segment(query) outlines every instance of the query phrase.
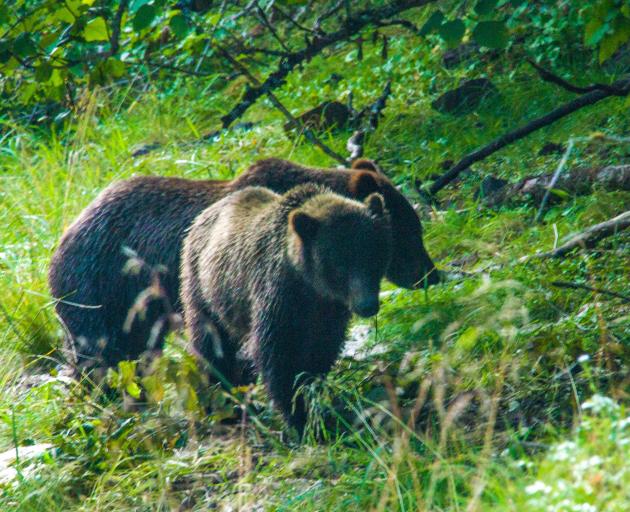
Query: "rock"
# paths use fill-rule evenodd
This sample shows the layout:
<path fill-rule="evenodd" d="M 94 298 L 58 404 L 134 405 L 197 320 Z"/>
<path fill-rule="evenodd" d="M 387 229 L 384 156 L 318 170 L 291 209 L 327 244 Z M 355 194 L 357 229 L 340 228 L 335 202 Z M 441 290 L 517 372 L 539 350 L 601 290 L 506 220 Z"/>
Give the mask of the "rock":
<path fill-rule="evenodd" d="M 474 195 L 475 199 L 482 198 L 486 198 L 496 193 L 507 185 L 508 181 L 504 179 L 498 178 L 490 175 L 483 178 L 479 188 Z"/>
<path fill-rule="evenodd" d="M 491 81 L 485 78 L 480 78 L 467 81 L 457 88 L 452 90 L 448 91 L 432 102 L 432 107 L 439 112 L 454 115 L 462 115 L 474 111 L 482 102 L 484 98 L 498 93 L 497 89 Z"/>

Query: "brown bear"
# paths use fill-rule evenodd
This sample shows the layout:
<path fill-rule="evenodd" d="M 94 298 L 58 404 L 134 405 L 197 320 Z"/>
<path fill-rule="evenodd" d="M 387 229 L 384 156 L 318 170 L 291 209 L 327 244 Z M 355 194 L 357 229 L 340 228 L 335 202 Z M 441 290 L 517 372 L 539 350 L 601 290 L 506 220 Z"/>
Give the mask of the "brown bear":
<path fill-rule="evenodd" d="M 361 200 L 374 191 L 381 194 L 390 213 L 393 236 L 393 254 L 385 277 L 395 284 L 409 289 L 438 282 L 438 273 L 423 245 L 421 224 L 412 206 L 372 162 L 365 160 L 356 161 L 350 169 L 316 169 L 277 159 L 268 159 L 257 162 L 233 181 L 199 181 L 168 177 L 137 177 L 111 184 L 85 209 L 63 235 L 52 258 L 49 271 L 49 282 L 53 297 L 57 298 L 56 311 L 67 331 L 67 349 L 71 358 L 83 369 L 95 366 L 111 366 L 124 359 L 135 359 L 148 349 L 159 349 L 171 325 L 172 313 L 180 313 L 179 290 L 180 251 L 186 230 L 201 211 L 230 193 L 248 186 L 263 186 L 281 194 L 300 184 L 311 183 L 321 184 L 344 196 Z M 129 256 L 124 248 L 132 249 L 145 264 L 128 271 Z"/>
<path fill-rule="evenodd" d="M 362 203 L 340 196 L 321 186 L 310 184 L 297 187 L 281 196 L 262 187 L 250 187 L 232 194 L 206 209 L 195 221 L 185 240 L 182 255 L 182 299 L 186 324 L 196 354 L 208 363 L 215 376 L 233 385 L 241 384 L 250 371 L 246 366 L 252 364 L 253 373 L 260 375 L 276 405 L 291 425 L 302 431 L 306 420 L 305 402 L 294 395 L 296 389 L 308 376 L 326 375 L 338 356 L 351 312 L 367 317 L 378 313 L 380 280 L 384 277 L 391 254 L 391 229 L 383 198 L 379 193 L 371 193 Z"/>

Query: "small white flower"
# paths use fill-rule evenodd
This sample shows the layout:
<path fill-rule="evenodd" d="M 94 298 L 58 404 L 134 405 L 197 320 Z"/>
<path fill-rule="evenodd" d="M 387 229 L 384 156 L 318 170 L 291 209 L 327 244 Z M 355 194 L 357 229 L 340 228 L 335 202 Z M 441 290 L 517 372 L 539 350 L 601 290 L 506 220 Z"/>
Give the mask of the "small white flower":
<path fill-rule="evenodd" d="M 552 488 L 546 484 L 540 481 L 537 481 L 530 485 L 525 488 L 525 492 L 530 495 L 539 493 L 548 494 L 551 492 Z"/>
<path fill-rule="evenodd" d="M 591 409 L 596 415 L 603 412 L 607 412 L 607 413 L 619 410 L 620 406 L 616 402 L 610 398 L 599 394 L 595 394 L 581 406 L 585 410 Z"/>

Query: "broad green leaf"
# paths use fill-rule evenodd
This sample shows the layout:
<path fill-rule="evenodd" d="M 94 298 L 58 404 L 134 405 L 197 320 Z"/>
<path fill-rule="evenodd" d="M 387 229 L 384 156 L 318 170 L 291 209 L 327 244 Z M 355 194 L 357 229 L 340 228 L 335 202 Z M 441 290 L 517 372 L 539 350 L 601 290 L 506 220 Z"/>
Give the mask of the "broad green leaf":
<path fill-rule="evenodd" d="M 33 55 L 37 52 L 37 48 L 31 37 L 30 33 L 24 32 L 17 36 L 13 43 L 13 51 L 18 57 L 25 58 Z"/>
<path fill-rule="evenodd" d="M 132 0 L 130 3 L 129 7 L 129 11 L 133 14 L 137 12 L 141 7 L 149 3 L 150 3 L 151 0 Z"/>
<path fill-rule="evenodd" d="M 34 77 L 37 82 L 47 82 L 51 77 L 53 70 L 53 68 L 48 62 L 44 62 L 38 66 L 35 70 Z"/>
<path fill-rule="evenodd" d="M 499 0 L 479 0 L 475 6 L 474 10 L 477 14 L 481 15 L 485 15 L 491 13 L 496 6 Z"/>
<path fill-rule="evenodd" d="M 481 46 L 498 49 L 505 48 L 508 41 L 508 34 L 507 29 L 504 23 L 500 21 L 484 21 L 478 23 L 472 34 L 475 41 Z"/>
<path fill-rule="evenodd" d="M 141 390 L 137 383 L 132 381 L 126 385 L 126 390 L 129 395 L 136 399 L 140 397 L 141 391 Z"/>
<path fill-rule="evenodd" d="M 609 29 L 609 25 L 601 20 L 599 19 L 591 19 L 585 26 L 584 40 L 585 44 L 590 45 L 595 45 L 599 43 Z"/>
<path fill-rule="evenodd" d="M 99 41 L 108 41 L 109 39 L 108 31 L 107 26 L 104 19 L 100 17 L 97 17 L 86 24 L 86 25 L 83 31 L 83 36 L 86 42 Z"/>
<path fill-rule="evenodd" d="M 460 43 L 464 35 L 465 31 L 465 27 L 464 22 L 460 19 L 455 19 L 455 20 L 447 22 L 441 25 L 439 29 L 439 33 L 442 38 L 446 41 L 449 46 L 455 46 Z"/>
<path fill-rule="evenodd" d="M 420 31 L 420 35 L 426 35 L 437 30 L 442 24 L 444 19 L 444 16 L 441 11 L 437 10 L 431 15 L 425 24 L 421 27 Z"/>
<path fill-rule="evenodd" d="M 607 34 L 602 40 L 600 44 L 599 55 L 599 62 L 602 63 L 608 59 L 624 44 L 630 40 L 630 20 L 622 16 L 618 16 L 613 23 L 614 28 L 612 34 Z"/>
<path fill-rule="evenodd" d="M 136 32 L 139 32 L 146 28 L 150 26 L 154 19 L 156 15 L 156 8 L 151 5 L 142 5 L 138 10 L 134 17 L 133 22 L 133 27 Z"/>
<path fill-rule="evenodd" d="M 62 21 L 70 24 L 74 23 L 76 18 L 74 14 L 66 7 L 59 8 L 54 14 L 54 18 L 60 21 Z"/>
<path fill-rule="evenodd" d="M 169 25 L 173 33 L 178 37 L 183 37 L 187 34 L 189 30 L 189 26 L 184 15 L 178 14 L 171 18 Z"/>
<path fill-rule="evenodd" d="M 108 72 L 115 78 L 119 78 L 125 74 L 126 68 L 125 64 L 118 59 L 113 57 L 109 57 L 107 61 L 106 66 Z"/>

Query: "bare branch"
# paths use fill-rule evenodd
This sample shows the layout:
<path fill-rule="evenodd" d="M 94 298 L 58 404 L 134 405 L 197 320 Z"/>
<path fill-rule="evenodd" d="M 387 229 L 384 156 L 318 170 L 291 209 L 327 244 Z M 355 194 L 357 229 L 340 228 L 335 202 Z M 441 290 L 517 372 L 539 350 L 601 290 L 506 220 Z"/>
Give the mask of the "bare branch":
<path fill-rule="evenodd" d="M 387 82 L 382 93 L 375 102 L 359 113 L 357 117 L 361 118 L 369 110 L 367 126 L 359 130 L 355 131 L 348 141 L 346 147 L 350 154 L 349 160 L 352 161 L 363 155 L 363 146 L 368 134 L 376 130 L 378 126 L 380 116 L 386 105 L 387 100 L 391 93 L 391 80 Z"/>
<path fill-rule="evenodd" d="M 553 83 L 571 92 L 583 94 L 586 93 L 601 89 L 602 87 L 596 84 L 584 87 L 574 85 L 544 68 L 531 59 L 527 59 L 527 61 L 538 73 L 541 79 L 546 82 Z"/>
<path fill-rule="evenodd" d="M 307 127 L 298 119 L 293 116 L 271 91 L 266 91 L 266 94 L 274 105 L 287 119 L 291 125 L 305 136 L 305 138 L 318 147 L 328 155 L 343 165 L 348 165 L 347 160 L 319 140 L 314 134 L 311 129 Z M 237 61 L 228 51 L 221 47 L 218 48 L 222 55 L 238 70 L 242 72 L 255 87 L 260 87 L 261 83 L 243 64 Z"/>
<path fill-rule="evenodd" d="M 595 288 L 590 286 L 579 283 L 568 282 L 562 281 L 554 281 L 549 284 L 556 287 L 572 289 L 581 289 L 604 295 L 606 295 L 617 298 L 621 299 L 625 302 L 630 303 L 630 296 L 623 295 L 623 294 L 599 288 Z"/>
<path fill-rule="evenodd" d="M 351 18 L 346 20 L 342 27 L 330 34 L 317 34 L 309 44 L 301 50 L 292 53 L 280 61 L 278 69 L 269 75 L 266 80 L 257 87 L 248 89 L 239 103 L 229 112 L 221 118 L 223 128 L 227 128 L 263 95 L 283 84 L 286 77 L 295 67 L 309 60 L 326 48 L 347 39 L 356 34 L 366 26 L 372 24 L 377 20 L 391 17 L 411 8 L 425 6 L 437 0 L 394 0 L 387 4 L 379 7 L 366 9 L 357 13 Z M 340 9 L 343 4 L 342 0 L 339 4 Z"/>
<path fill-rule="evenodd" d="M 599 89 L 586 93 L 567 103 L 513 131 L 509 132 L 494 140 L 485 146 L 465 156 L 450 169 L 433 182 L 429 190 L 429 195 L 434 195 L 456 178 L 461 172 L 468 168 L 474 163 L 484 159 L 512 143 L 581 109 L 613 96 L 627 96 L 630 92 L 630 78 L 624 78 L 603 89 Z"/>

